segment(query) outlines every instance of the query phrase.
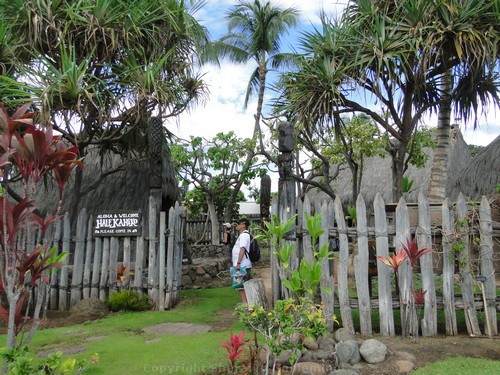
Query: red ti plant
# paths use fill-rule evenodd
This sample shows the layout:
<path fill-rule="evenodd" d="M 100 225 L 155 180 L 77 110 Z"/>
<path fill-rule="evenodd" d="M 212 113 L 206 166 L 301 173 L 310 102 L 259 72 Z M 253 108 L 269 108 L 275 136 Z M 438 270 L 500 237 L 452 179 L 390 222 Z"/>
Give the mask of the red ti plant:
<path fill-rule="evenodd" d="M 238 362 L 246 352 L 244 347 L 249 341 L 249 339 L 244 340 L 244 338 L 246 331 L 243 331 L 241 334 L 237 335 L 230 333 L 230 341 L 228 342 L 224 340 L 219 340 L 224 344 L 219 347 L 226 349 L 227 353 L 227 357 L 230 363 L 230 369 L 231 373 L 235 374 L 237 370 Z"/>
<path fill-rule="evenodd" d="M 416 291 L 412 289 L 412 294 L 416 305 L 423 305 L 425 301 L 425 295 L 427 291 L 428 290 L 423 291 L 421 288 Z"/>
<path fill-rule="evenodd" d="M 423 247 L 419 249 L 418 250 L 417 241 L 415 237 L 413 240 L 407 239 L 407 241 L 406 245 L 402 243 L 402 248 L 407 255 L 408 259 L 409 257 L 411 267 L 413 268 L 419 258 L 426 254 L 431 252 L 433 250 L 431 249 L 427 249 L 427 247 Z"/>
<path fill-rule="evenodd" d="M 58 214 L 43 219 L 34 214 L 36 208 L 29 198 L 29 194 L 36 191 L 37 182 L 52 174 L 59 186 L 60 197 L 72 169 L 77 166 L 83 167 L 75 148 L 67 147 L 58 137 L 53 136 L 51 128 L 42 129 L 34 125 L 32 117 L 34 113 L 28 111 L 30 104 L 22 105 L 11 117 L 0 103 L 0 174 L 2 185 L 6 187 L 10 176 L 16 171 L 23 177 L 25 197 L 17 203 L 7 195 L 8 190 L 4 189 L 0 196 L 0 293 L 4 294 L 8 303 L 8 309 L 0 309 L 0 319 L 7 321 L 7 347 L 16 347 L 18 335 L 24 322 L 29 319 L 26 312 L 23 318 L 22 309 L 29 310 L 29 306 L 26 302 L 32 300 L 31 296 L 35 294 L 36 300 L 31 331 L 24 344 L 28 344 L 39 323 L 39 317 L 45 307 L 43 302 L 48 291 L 48 278 L 53 269 L 61 266 L 60 262 L 66 254 L 57 254 L 54 249 L 49 250 L 46 245 L 38 247 L 29 254 L 25 248 L 17 248 L 27 234 L 40 228 L 44 232 Z M 32 294 L 37 287 L 38 293 Z M 59 212 L 61 199 L 58 206 Z"/>

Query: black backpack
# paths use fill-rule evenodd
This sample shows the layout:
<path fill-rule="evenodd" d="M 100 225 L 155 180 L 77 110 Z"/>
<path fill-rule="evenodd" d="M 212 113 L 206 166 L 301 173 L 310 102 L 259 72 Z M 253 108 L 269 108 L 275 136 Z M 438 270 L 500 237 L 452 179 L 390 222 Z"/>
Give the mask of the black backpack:
<path fill-rule="evenodd" d="M 245 254 L 250 261 L 252 262 L 256 262 L 260 260 L 261 256 L 260 247 L 258 242 L 248 231 L 244 231 L 248 233 L 249 233 L 250 239 L 250 247 L 249 251 L 246 251 Z"/>

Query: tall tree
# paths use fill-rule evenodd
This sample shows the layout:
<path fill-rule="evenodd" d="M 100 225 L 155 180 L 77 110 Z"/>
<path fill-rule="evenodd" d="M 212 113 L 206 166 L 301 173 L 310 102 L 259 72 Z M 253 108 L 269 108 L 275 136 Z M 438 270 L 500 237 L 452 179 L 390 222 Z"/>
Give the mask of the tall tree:
<path fill-rule="evenodd" d="M 296 25 L 297 10 L 292 7 L 284 9 L 269 2 L 263 3 L 259 0 L 252 1 L 239 1 L 237 5 L 231 8 L 227 14 L 229 32 L 218 41 L 219 51 L 234 62 L 243 63 L 254 61 L 256 66 L 251 75 L 247 88 L 244 105 L 245 109 L 253 92 L 258 94 L 253 136 L 253 142 L 259 142 L 261 151 L 264 149 L 260 124 L 262 115 L 267 75 L 271 69 L 277 69 L 287 61 L 287 54 L 280 53 L 282 38 L 288 32 L 289 28 Z M 245 163 L 245 168 L 249 167 L 255 152 L 252 147 L 248 151 Z M 231 199 L 235 199 L 238 192 L 241 187 L 241 183 L 235 186 Z M 227 213 L 230 219 L 231 213 Z"/>
<path fill-rule="evenodd" d="M 78 149 L 84 157 L 89 146 L 99 147 L 104 152 L 120 153 L 126 161 L 143 157 L 147 148 L 147 123 L 153 111 L 163 118 L 173 117 L 186 110 L 192 103 L 206 95 L 205 85 L 200 76 L 193 68 L 193 61 L 202 55 L 197 53 L 209 42 L 207 32 L 195 19 L 191 11 L 182 0 L 137 1 L 123 0 L 42 1 L 0 0 L 0 22 L 11 31 L 3 35 L 0 53 L 11 52 L 11 65 L 3 65 L 1 93 L 4 103 L 19 98 L 14 93 L 24 90 L 41 110 L 40 122 L 45 125 L 50 124 Z M 81 191 L 83 172 L 77 171 L 73 188 L 72 215 L 76 214 L 80 197 L 90 191 Z"/>
<path fill-rule="evenodd" d="M 441 89 L 442 76 L 447 70 L 452 69 L 455 77 L 451 100 L 460 116 L 465 120 L 472 119 L 477 126 L 479 104 L 499 103 L 498 92 L 500 21 L 497 2 L 484 0 L 451 0 L 446 2 L 425 0 L 361 0 L 350 2 L 340 20 L 330 20 L 323 16 L 322 29 L 305 34 L 302 40 L 304 57 L 298 70 L 286 75 L 282 82 L 284 93 L 278 107 L 283 114 L 294 118 L 305 127 L 334 123 L 340 120 L 340 115 L 362 113 L 371 117 L 391 138 L 390 152 L 392 156 L 393 197 L 396 202 L 402 195 L 403 174 L 408 163 L 408 146 L 424 113 L 436 112 L 445 98 Z M 368 104 L 375 100 L 389 116 L 382 115 Z"/>

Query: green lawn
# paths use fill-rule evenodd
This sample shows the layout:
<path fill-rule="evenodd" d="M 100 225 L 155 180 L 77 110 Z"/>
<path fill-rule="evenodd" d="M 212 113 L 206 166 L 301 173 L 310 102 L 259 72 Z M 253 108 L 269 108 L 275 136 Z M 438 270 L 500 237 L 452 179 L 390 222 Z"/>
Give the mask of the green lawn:
<path fill-rule="evenodd" d="M 181 303 L 174 309 L 162 312 L 155 311 L 113 314 L 103 319 L 75 326 L 41 330 L 37 332 L 30 347 L 30 352 L 35 353 L 45 350 L 81 345 L 85 347 L 85 353 L 72 355 L 73 358 L 89 358 L 95 353 L 99 354 L 100 362 L 84 371 L 84 374 L 104 374 L 109 375 L 151 373 L 176 374 L 193 374 L 206 372 L 213 368 L 223 366 L 225 362 L 225 351 L 219 347 L 221 339 L 228 340 L 230 331 L 240 332 L 245 328 L 237 320 L 226 332 L 212 332 L 187 336 L 157 335 L 144 333 L 141 328 L 165 322 L 185 322 L 210 325 L 217 321 L 216 312 L 223 309 L 232 309 L 240 300 L 239 294 L 230 288 L 217 288 L 219 289 L 191 290 L 181 292 Z M 156 338 L 160 339 L 151 343 L 146 343 Z M 4 335 L 0 340 L 6 340 Z"/>
<path fill-rule="evenodd" d="M 221 320 L 217 313 L 225 309 L 231 317 L 230 312 L 240 300 L 238 294 L 229 287 L 199 290 L 189 290 L 181 292 L 181 301 L 176 308 L 163 312 L 154 311 L 129 313 L 114 313 L 103 319 L 79 325 L 42 330 L 37 332 L 30 348 L 31 353 L 48 350 L 82 346 L 86 349 L 84 353 L 72 355 L 69 357 L 89 359 L 94 353 L 99 353 L 100 363 L 85 370 L 84 374 L 101 374 L 106 375 L 155 373 L 172 374 L 201 374 L 226 365 L 225 352 L 221 347 L 220 339 L 228 340 L 230 331 L 238 333 L 244 330 L 243 325 L 236 320 L 228 325 L 228 329 L 223 332 L 211 332 L 186 336 L 146 334 L 141 328 L 161 323 L 174 322 L 194 323 L 210 325 Z M 439 362 L 418 370 L 415 374 L 419 375 L 432 374 L 495 374 L 500 366 L 499 362 L 459 357 Z M 377 320 L 377 315 L 374 310 L 374 324 Z M 396 312 L 395 322 L 400 321 Z M 359 321 L 355 313 L 354 322 Z M 246 334 L 249 339 L 252 334 Z M 3 335 L 0 340 L 6 340 Z"/>

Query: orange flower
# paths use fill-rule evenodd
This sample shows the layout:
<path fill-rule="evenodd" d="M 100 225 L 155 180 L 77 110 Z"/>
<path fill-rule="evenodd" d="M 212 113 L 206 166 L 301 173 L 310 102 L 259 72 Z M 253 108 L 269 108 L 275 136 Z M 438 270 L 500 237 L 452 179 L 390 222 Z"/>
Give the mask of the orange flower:
<path fill-rule="evenodd" d="M 385 264 L 390 267 L 394 269 L 396 273 L 398 272 L 398 268 L 407 257 L 407 255 L 404 251 L 400 249 L 399 251 L 395 253 L 391 256 L 386 257 L 388 258 L 384 258 L 381 256 L 377 256 L 378 259 Z"/>

